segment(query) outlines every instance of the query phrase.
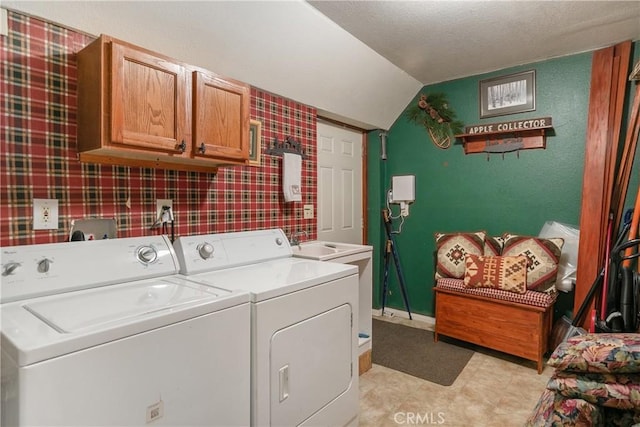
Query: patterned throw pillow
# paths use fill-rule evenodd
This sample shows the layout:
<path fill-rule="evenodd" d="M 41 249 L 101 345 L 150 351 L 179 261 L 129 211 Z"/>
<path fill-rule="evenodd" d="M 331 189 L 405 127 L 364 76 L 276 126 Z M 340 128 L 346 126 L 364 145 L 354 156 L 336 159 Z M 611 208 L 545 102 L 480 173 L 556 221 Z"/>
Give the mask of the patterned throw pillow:
<path fill-rule="evenodd" d="M 468 288 L 478 288 L 478 287 L 499 289 L 523 294 L 527 291 L 526 284 L 527 258 L 523 256 L 510 257 L 496 256 L 479 256 L 471 254 L 467 254 L 465 259 L 466 267 L 464 278 L 464 285 Z"/>
<path fill-rule="evenodd" d="M 513 256 L 524 255 L 528 258 L 527 289 L 543 292 L 555 292 L 555 284 L 561 252 L 564 241 L 562 238 L 553 238 L 547 239 L 525 236 L 513 235 L 505 233 L 503 237 L 505 241 L 502 256 Z"/>
<path fill-rule="evenodd" d="M 435 276 L 436 280 L 443 278 L 463 278 L 465 271 L 465 254 L 483 255 L 484 251 L 484 240 L 486 233 L 483 231 L 472 233 L 452 233 L 448 234 L 442 233 L 435 233 L 435 237 L 437 254 L 437 262 Z"/>
<path fill-rule="evenodd" d="M 576 399 L 582 399 L 595 405 L 627 410 L 640 408 L 640 379 L 638 375 L 628 374 L 593 373 L 583 373 L 556 371 L 548 383 L 547 388 L 569 398 Z"/>
<path fill-rule="evenodd" d="M 628 333 L 601 333 L 599 334 L 590 334 L 572 337 L 558 346 L 550 357 L 548 363 L 559 371 L 629 374 L 640 373 L 640 334 Z"/>
<path fill-rule="evenodd" d="M 545 389 L 539 399 L 533 411 L 525 423 L 525 427 L 552 426 L 605 426 L 604 418 L 609 422 L 613 421 L 609 413 L 605 417 L 604 408 L 600 407 L 581 399 L 570 399 L 548 389 Z M 612 423 L 607 425 L 616 426 L 631 425 L 632 423 L 623 423 Z M 632 411 L 619 411 L 625 413 Z"/>
<path fill-rule="evenodd" d="M 503 249 L 504 243 L 504 239 L 499 236 L 486 236 L 485 239 L 484 256 L 497 256 L 501 255 Z"/>

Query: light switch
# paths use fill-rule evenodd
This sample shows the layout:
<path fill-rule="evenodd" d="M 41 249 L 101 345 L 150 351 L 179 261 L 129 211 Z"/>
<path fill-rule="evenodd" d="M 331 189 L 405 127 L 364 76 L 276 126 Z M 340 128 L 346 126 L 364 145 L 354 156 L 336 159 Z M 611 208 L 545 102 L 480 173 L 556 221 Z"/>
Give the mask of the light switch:
<path fill-rule="evenodd" d="M 33 230 L 51 230 L 58 229 L 58 199 L 33 199 Z"/>
<path fill-rule="evenodd" d="M 303 208 L 303 218 L 306 219 L 313 219 L 314 217 L 314 212 L 313 205 L 304 205 Z"/>
<path fill-rule="evenodd" d="M 8 14 L 6 9 L 2 8 L 0 8 L 0 36 L 7 36 L 8 34 Z"/>

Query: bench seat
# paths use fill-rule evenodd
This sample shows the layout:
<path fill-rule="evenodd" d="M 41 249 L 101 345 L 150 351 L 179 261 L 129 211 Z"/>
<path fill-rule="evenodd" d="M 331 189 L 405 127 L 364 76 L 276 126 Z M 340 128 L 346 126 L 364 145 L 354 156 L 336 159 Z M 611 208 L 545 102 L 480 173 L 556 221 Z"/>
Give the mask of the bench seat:
<path fill-rule="evenodd" d="M 538 374 L 544 370 L 543 358 L 549 347 L 549 339 L 552 325 L 553 307 L 557 297 L 557 293 L 545 293 L 529 290 L 523 294 L 487 288 L 465 288 L 462 279 L 438 279 L 435 288 L 435 316 L 436 320 L 434 338 L 437 342 L 439 335 L 444 335 L 536 362 Z"/>

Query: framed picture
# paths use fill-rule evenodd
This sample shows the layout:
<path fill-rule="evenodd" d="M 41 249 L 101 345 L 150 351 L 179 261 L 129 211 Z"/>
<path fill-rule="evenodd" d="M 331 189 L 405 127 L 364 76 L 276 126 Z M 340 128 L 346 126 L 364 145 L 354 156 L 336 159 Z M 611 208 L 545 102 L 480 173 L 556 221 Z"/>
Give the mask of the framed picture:
<path fill-rule="evenodd" d="M 480 118 L 484 118 L 511 114 L 531 111 L 535 111 L 535 70 L 531 70 L 525 72 L 483 80 L 479 82 Z"/>
<path fill-rule="evenodd" d="M 257 120 L 250 120 L 250 133 L 249 156 L 249 160 L 248 164 L 252 166 L 260 166 L 261 160 L 261 122 Z"/>

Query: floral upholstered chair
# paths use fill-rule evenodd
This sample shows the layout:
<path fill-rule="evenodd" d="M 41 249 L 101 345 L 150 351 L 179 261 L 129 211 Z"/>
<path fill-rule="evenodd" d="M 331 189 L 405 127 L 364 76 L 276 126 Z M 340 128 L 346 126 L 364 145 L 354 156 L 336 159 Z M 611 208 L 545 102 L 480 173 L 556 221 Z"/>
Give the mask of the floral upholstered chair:
<path fill-rule="evenodd" d="M 548 364 L 556 368 L 526 425 L 534 426 L 629 426 L 640 423 L 640 334 L 589 334 L 570 338 L 556 348 L 549 360 Z"/>

